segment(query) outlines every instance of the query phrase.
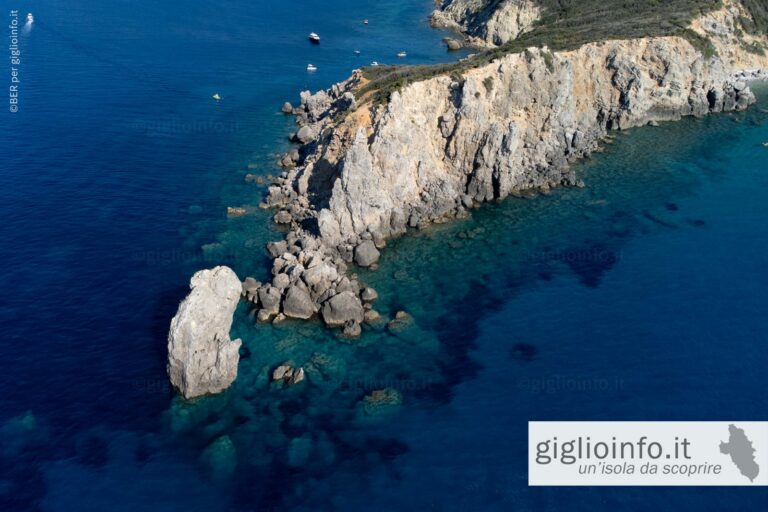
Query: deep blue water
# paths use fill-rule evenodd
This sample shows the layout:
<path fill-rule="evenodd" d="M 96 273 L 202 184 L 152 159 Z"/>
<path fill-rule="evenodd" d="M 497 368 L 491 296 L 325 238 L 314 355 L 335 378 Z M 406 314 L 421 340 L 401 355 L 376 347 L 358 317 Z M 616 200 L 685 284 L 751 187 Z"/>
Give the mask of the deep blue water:
<path fill-rule="evenodd" d="M 384 315 L 406 308 L 416 324 L 397 338 L 373 329 L 352 345 L 312 323 L 255 328 L 242 306 L 233 329 L 245 342 L 238 381 L 228 393 L 186 405 L 173 398 L 165 374 L 165 334 L 193 271 L 218 264 L 231 264 L 240 276 L 268 274 L 264 243 L 282 236 L 262 210 L 228 221 L 226 206 L 257 206 L 265 190 L 244 180 L 245 173 L 275 174 L 275 154 L 284 149 L 294 121 L 278 112 L 281 103 L 345 78 L 353 67 L 374 60 L 389 62 L 404 48 L 410 62 L 441 62 L 452 58 L 440 43 L 441 33 L 426 26 L 429 1 L 235 2 L 27 2 L 18 9 L 35 12 L 36 24 L 22 39 L 20 113 L 1 113 L 0 221 L 0 322 L 4 330 L 0 352 L 0 509 L 13 511 L 190 510 L 268 510 L 280 507 L 311 510 L 677 510 L 766 509 L 768 491 L 753 489 L 528 489 L 525 470 L 528 419 L 765 420 L 768 349 L 763 341 L 768 322 L 766 256 L 768 248 L 766 150 L 759 143 L 768 140 L 767 94 L 748 112 L 622 132 L 606 152 L 577 167 L 588 188 L 486 206 L 468 220 L 419 231 L 389 245 L 379 271 L 360 274 L 382 294 L 377 307 Z M 286 391 L 268 386 L 268 369 L 288 359 L 313 369 L 304 388 Z M 361 411 L 360 397 L 383 386 L 400 389 L 404 404 L 373 418 Z M 323 44 L 313 48 L 304 39 L 309 30 L 321 33 Z M 317 74 L 304 71 L 309 62 L 319 66 Z"/>

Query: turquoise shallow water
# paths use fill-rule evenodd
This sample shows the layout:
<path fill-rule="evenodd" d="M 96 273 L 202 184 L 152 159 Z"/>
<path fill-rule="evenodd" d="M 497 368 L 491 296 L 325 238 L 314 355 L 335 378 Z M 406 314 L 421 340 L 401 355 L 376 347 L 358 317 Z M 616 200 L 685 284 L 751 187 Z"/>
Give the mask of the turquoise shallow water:
<path fill-rule="evenodd" d="M 293 123 L 276 109 L 304 88 L 318 89 L 344 77 L 356 63 L 353 46 L 381 62 L 404 47 L 417 63 L 450 59 L 424 20 L 431 6 L 421 2 L 265 5 L 185 3 L 185 9 L 148 3 L 70 4 L 38 2 L 30 7 L 40 22 L 24 41 L 25 84 L 21 115 L 0 123 L 0 139 L 11 149 L 0 177 L 3 283 L 0 316 L 5 334 L 0 350 L 1 502 L 3 510 L 305 510 L 583 510 L 762 509 L 768 493 L 754 489 L 528 489 L 525 462 L 527 421 L 553 419 L 765 420 L 765 333 L 766 171 L 768 120 L 765 90 L 751 111 L 622 132 L 604 152 L 577 166 L 588 187 L 484 206 L 466 220 L 414 232 L 389 244 L 378 271 L 359 274 L 382 295 L 375 307 L 387 317 L 404 308 L 415 320 L 396 337 L 375 328 L 353 343 L 311 322 L 255 327 L 242 304 L 232 331 L 245 340 L 239 378 L 228 393 L 185 405 L 173 398 L 164 375 L 165 330 L 192 271 L 219 263 L 231 264 L 241 276 L 265 277 L 269 268 L 263 244 L 282 235 L 261 209 L 240 219 L 225 219 L 226 206 L 259 204 L 264 188 L 243 182 L 246 172 L 268 175 Z M 287 359 L 307 368 L 308 382 L 289 391 L 268 385 L 268 371 Z M 403 405 L 372 410 L 360 403 L 363 395 L 386 386 L 400 391 Z M 324 37 L 320 48 L 308 46 L 303 35 L 313 29 Z M 304 72 L 307 61 L 321 68 L 314 76 Z M 208 100 L 213 91 L 225 97 L 218 105 Z"/>

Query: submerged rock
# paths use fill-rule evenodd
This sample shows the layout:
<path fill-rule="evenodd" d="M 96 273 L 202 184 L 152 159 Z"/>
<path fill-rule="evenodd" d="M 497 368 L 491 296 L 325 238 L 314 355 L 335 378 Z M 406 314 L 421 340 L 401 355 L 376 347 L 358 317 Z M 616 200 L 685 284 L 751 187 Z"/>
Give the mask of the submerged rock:
<path fill-rule="evenodd" d="M 231 478 L 235 471 L 237 464 L 237 458 L 235 446 L 229 436 L 225 435 L 218 438 L 203 451 L 200 457 L 200 461 L 211 475 L 214 479 L 222 481 Z"/>
<path fill-rule="evenodd" d="M 385 389 L 374 390 L 368 395 L 364 397 L 361 403 L 361 407 L 364 414 L 371 416 L 389 412 L 393 409 L 401 405 L 403 400 L 402 395 L 399 391 L 393 388 L 383 388 Z"/>
<path fill-rule="evenodd" d="M 187 399 L 223 391 L 236 379 L 241 339 L 231 341 L 229 332 L 243 286 L 233 270 L 225 266 L 219 266 L 209 270 L 202 270 L 194 274 L 190 281 L 191 292 L 181 303 L 171 323 L 168 339 L 168 360 L 167 371 L 173 386 Z"/>
<path fill-rule="evenodd" d="M 247 209 L 243 207 L 227 207 L 227 216 L 230 217 L 234 218 L 235 217 L 239 217 L 243 216 L 247 214 Z"/>

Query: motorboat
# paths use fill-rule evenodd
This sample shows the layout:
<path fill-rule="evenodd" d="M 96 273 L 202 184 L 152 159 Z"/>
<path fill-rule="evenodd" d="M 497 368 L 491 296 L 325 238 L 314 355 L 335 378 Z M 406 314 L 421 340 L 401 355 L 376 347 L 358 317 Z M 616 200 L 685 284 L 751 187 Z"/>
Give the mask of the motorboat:
<path fill-rule="evenodd" d="M 370 24 L 369 23 L 369 21 L 370 20 L 367 19 L 363 20 L 363 24 L 366 25 Z"/>
<path fill-rule="evenodd" d="M 397 54 L 397 57 L 402 58 L 406 57 L 407 55 L 408 54 L 404 51 L 402 51 Z"/>
<path fill-rule="evenodd" d="M 354 50 L 354 54 L 356 55 L 360 55 L 361 54 L 360 50 Z"/>
<path fill-rule="evenodd" d="M 307 67 L 307 71 L 309 72 L 313 72 L 317 71 L 317 67 L 316 66 L 312 64 L 308 64 Z"/>
<path fill-rule="evenodd" d="M 215 93 L 212 97 L 214 100 L 219 101 L 222 99 L 220 95 L 217 93 Z"/>
<path fill-rule="evenodd" d="M 28 13 L 26 18 L 26 22 L 28 23 L 32 23 L 34 22 L 34 18 L 32 13 Z"/>
<path fill-rule="evenodd" d="M 309 41 L 314 44 L 319 44 L 320 42 L 320 36 L 317 34 L 313 32 L 311 32 L 308 37 Z"/>
<path fill-rule="evenodd" d="M 370 65 L 375 67 L 380 65 L 377 61 L 373 61 Z"/>

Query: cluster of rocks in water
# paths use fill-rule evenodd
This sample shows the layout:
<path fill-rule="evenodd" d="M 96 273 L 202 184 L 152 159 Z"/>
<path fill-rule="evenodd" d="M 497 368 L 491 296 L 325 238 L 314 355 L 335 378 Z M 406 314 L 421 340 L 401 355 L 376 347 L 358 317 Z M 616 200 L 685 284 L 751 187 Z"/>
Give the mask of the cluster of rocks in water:
<path fill-rule="evenodd" d="M 305 380 L 305 371 L 302 367 L 294 368 L 291 362 L 285 362 L 275 369 L 272 374 L 272 381 L 275 382 L 291 386 L 298 384 Z"/>
<path fill-rule="evenodd" d="M 295 116 L 298 129 L 288 137 L 298 145 L 279 158 L 282 174 L 272 179 L 260 208 L 276 210 L 274 221 L 287 229 L 285 238 L 266 245 L 273 262 L 269 282 L 247 278 L 237 290 L 253 306 L 252 315 L 259 323 L 316 317 L 350 337 L 360 336 L 364 324 L 380 326 L 384 323 L 373 305 L 378 293 L 365 286 L 349 268 L 351 264 L 375 270 L 386 240 L 432 223 L 469 216 L 469 210 L 484 202 L 548 191 L 555 186 L 584 186 L 568 164 L 597 150 L 611 131 L 709 113 L 744 109 L 755 101 L 747 81 L 766 77 L 765 71 L 741 71 L 718 58 L 706 59 L 684 39 L 670 37 L 588 44 L 572 52 L 551 53 L 547 48 L 530 48 L 523 53 L 506 55 L 460 78 L 439 75 L 391 94 L 389 104 L 358 107 L 354 92 L 366 81 L 361 71 L 355 71 L 349 79 L 317 93 L 302 92 L 298 107 L 286 102 L 281 111 Z M 196 343 L 183 333 L 192 326 L 183 302 L 173 326 L 168 348 L 179 363 L 168 364 L 173 383 L 187 397 L 223 389 L 232 377 L 231 346 L 225 343 L 223 320 L 201 335 L 209 355 L 202 361 L 188 349 Z M 303 369 L 285 364 L 276 369 L 272 378 L 289 386 L 303 380 Z M 400 311 L 385 327 L 395 336 L 413 324 L 409 315 Z M 230 218 L 248 214 L 247 207 L 230 207 Z M 210 306 L 231 313 L 234 308 L 228 298 L 223 306 Z M 226 354 L 227 368 L 219 368 L 218 357 Z M 247 179 L 258 183 L 260 178 L 249 174 Z M 205 375 L 211 382 L 194 383 Z"/>
<path fill-rule="evenodd" d="M 386 240 L 427 224 L 468 216 L 470 210 L 484 202 L 514 195 L 523 197 L 559 186 L 584 187 L 568 163 L 598 149 L 599 140 L 606 138 L 612 122 L 618 127 L 642 124 L 644 115 L 647 122 L 695 113 L 745 108 L 754 99 L 740 78 L 731 79 L 691 112 L 674 110 L 668 114 L 650 107 L 630 121 L 619 121 L 621 115 L 627 116 L 624 104 L 609 115 L 618 117 L 615 121 L 599 121 L 603 111 L 595 113 L 597 120 L 573 120 L 563 114 L 563 123 L 585 125 L 576 129 L 562 127 L 567 144 L 558 138 L 550 144 L 523 137 L 517 148 L 504 146 L 505 138 L 494 135 L 494 145 L 464 147 L 467 153 L 474 151 L 476 171 L 467 175 L 461 164 L 468 157 L 454 150 L 460 123 L 473 133 L 499 128 L 485 127 L 479 119 L 462 119 L 481 107 L 459 107 L 454 115 L 438 115 L 425 90 L 416 95 L 416 103 L 404 105 L 401 95 L 387 107 L 370 105 L 360 109 L 350 123 L 343 120 L 358 107 L 353 91 L 365 81 L 361 71 L 355 71 L 349 79 L 317 93 L 302 92 L 298 107 L 286 102 L 281 111 L 295 116 L 298 129 L 288 137 L 298 145 L 279 158 L 282 173 L 273 180 L 260 207 L 275 209 L 274 222 L 289 229 L 285 240 L 269 243 L 267 248 L 273 259 L 271 282 L 246 281 L 243 291 L 259 322 L 279 322 L 286 318 L 307 319 L 317 315 L 330 327 L 341 327 L 347 336 L 358 336 L 363 323 L 375 323 L 381 319 L 366 296 L 365 286 L 353 275 L 347 275 L 349 264 L 375 269 Z M 409 118 L 416 104 L 424 105 L 425 117 L 434 116 L 438 131 L 429 137 L 447 141 L 443 162 L 457 162 L 444 164 L 415 146 L 424 136 Z M 545 50 L 530 50 L 525 57 L 506 57 L 515 66 L 532 69 L 530 79 L 549 84 Z M 453 102 L 484 103 L 481 93 L 470 94 L 469 85 L 449 83 L 451 79 L 438 79 L 428 82 L 431 89 L 446 87 Z M 607 97 L 614 86 L 621 87 L 626 65 L 615 56 L 616 49 L 607 66 L 614 83 L 605 85 Z M 418 158 L 417 196 L 410 190 L 412 177 L 389 168 L 411 167 Z M 521 161 L 496 162 L 495 153 L 515 153 Z M 503 108 L 513 112 L 526 102 L 515 99 Z M 538 120 L 525 128 L 537 135 Z M 489 78 L 479 81 L 501 81 L 493 70 Z M 410 196 L 398 198 L 397 189 Z M 506 141 L 511 147 L 519 143 Z M 521 130 L 513 127 L 515 136 Z"/>
<path fill-rule="evenodd" d="M 284 240 L 268 243 L 268 250 L 273 258 L 272 279 L 265 284 L 251 277 L 245 279 L 242 284 L 242 296 L 253 305 L 252 314 L 259 323 L 270 322 L 277 323 L 287 318 L 308 319 L 318 315 L 328 327 L 341 327 L 345 335 L 353 337 L 361 335 L 362 323 L 373 323 L 381 317 L 373 308 L 373 303 L 378 297 L 378 293 L 372 288 L 364 286 L 354 274 L 347 276 L 347 263 L 341 255 L 327 249 L 315 238 L 307 235 L 301 236 L 292 231 Z M 362 243 L 354 253 L 353 259 L 362 266 L 370 266 L 378 260 L 378 250 L 371 244 Z"/>

